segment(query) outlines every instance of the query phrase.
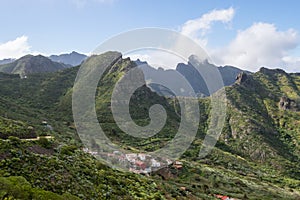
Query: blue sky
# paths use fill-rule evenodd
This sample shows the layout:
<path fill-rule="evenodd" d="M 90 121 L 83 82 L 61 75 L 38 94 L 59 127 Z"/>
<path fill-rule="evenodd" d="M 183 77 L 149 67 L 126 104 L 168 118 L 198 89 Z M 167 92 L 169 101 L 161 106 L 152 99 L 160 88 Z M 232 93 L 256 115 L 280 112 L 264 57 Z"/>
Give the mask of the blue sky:
<path fill-rule="evenodd" d="M 289 71 L 297 71 L 300 64 L 300 48 L 299 33 L 300 29 L 299 14 L 300 3 L 296 0 L 292 1 L 288 0 L 284 1 L 255 1 L 214 0 L 210 1 L 198 0 L 117 0 L 0 0 L 0 21 L 1 25 L 0 38 L 0 59 L 10 57 L 19 57 L 28 53 L 36 54 L 41 53 L 47 55 L 73 51 L 85 53 L 91 52 L 102 42 L 118 33 L 137 28 L 150 27 L 166 28 L 183 32 L 204 46 L 217 63 L 221 65 L 229 64 L 254 71 L 263 65 L 269 67 L 281 67 Z"/>

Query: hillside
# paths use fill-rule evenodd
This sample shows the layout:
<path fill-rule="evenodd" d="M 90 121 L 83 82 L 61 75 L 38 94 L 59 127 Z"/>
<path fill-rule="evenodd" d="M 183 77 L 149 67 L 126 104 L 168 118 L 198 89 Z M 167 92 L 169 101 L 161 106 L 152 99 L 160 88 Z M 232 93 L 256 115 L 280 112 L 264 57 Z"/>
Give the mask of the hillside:
<path fill-rule="evenodd" d="M 47 58 L 43 56 L 40 55 L 36 56 L 28 55 L 18 59 L 13 62 L 6 64 L 0 65 L 0 72 L 8 73 L 13 74 L 18 74 L 22 77 L 24 77 L 28 75 L 28 74 L 37 73 L 49 72 L 53 72 L 64 69 L 70 67 L 70 65 L 54 62 Z"/>
<path fill-rule="evenodd" d="M 117 171 L 108 167 L 83 150 L 83 146 L 75 130 L 72 113 L 72 89 L 79 67 L 74 67 L 51 73 L 38 74 L 29 74 L 25 80 L 16 75 L 0 73 L 0 132 L 3 139 L 0 142 L 0 172 L 1 182 L 0 197 L 10 197 L 21 198 L 18 194 L 29 190 L 28 195 L 34 195 L 40 192 L 50 195 L 59 195 L 73 199 L 73 195 L 82 199 L 216 199 L 213 195 L 220 194 L 240 199 L 300 199 L 300 175 L 299 161 L 300 143 L 300 115 L 299 108 L 300 86 L 300 74 L 289 74 L 281 70 L 272 70 L 264 68 L 253 74 L 241 74 L 235 84 L 226 87 L 228 101 L 226 122 L 218 144 L 207 157 L 199 159 L 198 155 L 210 121 L 210 97 L 199 98 L 200 120 L 197 136 L 190 147 L 179 160 L 178 164 L 172 164 L 146 176 L 134 173 Z M 135 152 L 150 152 L 162 147 L 173 138 L 177 131 L 180 121 L 180 111 L 177 100 L 170 96 L 166 97 L 160 96 L 144 85 L 136 90 L 130 101 L 130 114 L 136 124 L 145 125 L 149 123 L 149 109 L 151 105 L 159 103 L 166 109 L 168 116 L 165 126 L 157 135 L 145 139 L 134 137 L 124 133 L 116 124 L 113 118 L 110 105 L 112 91 L 116 83 L 126 72 L 136 67 L 136 63 L 128 59 L 123 59 L 120 53 L 108 52 L 101 55 L 90 57 L 85 62 L 86 67 L 111 61 L 107 60 L 117 54 L 120 58 L 107 69 L 97 86 L 96 97 L 96 108 L 98 120 L 107 137 L 123 148 Z M 52 139 L 26 140 L 17 138 L 30 138 L 36 135 L 30 135 L 32 129 L 37 136 L 52 136 Z M 12 186 L 15 180 L 26 183 L 26 188 Z M 56 199 L 60 197 L 54 196 L 47 199 Z"/>
<path fill-rule="evenodd" d="M 69 98 L 69 92 L 74 82 L 78 68 L 70 68 L 65 70 L 54 73 L 40 74 L 29 74 L 26 79 L 21 79 L 17 76 L 7 75 L 3 74 L 4 79 L 0 79 L 1 104 L 0 111 L 1 116 L 0 121 L 0 134 L 3 139 L 0 144 L 0 157 L 1 161 L 0 168 L 0 177 L 2 181 L 0 185 L 0 198 L 4 197 L 25 198 L 38 195 L 42 198 L 44 193 L 46 199 L 53 199 L 66 198 L 74 199 L 74 195 L 82 199 L 110 199 L 114 198 L 131 199 L 135 199 L 140 198 L 144 199 L 153 198 L 161 199 L 163 190 L 159 188 L 153 180 L 145 178 L 135 174 L 120 172 L 107 167 L 82 150 L 82 145 L 74 130 L 71 108 L 71 102 Z M 16 188 L 13 183 L 14 179 L 24 182 L 24 186 Z M 22 139 L 24 138 L 30 138 L 39 136 L 43 139 L 33 140 Z M 36 135 L 27 135 L 33 129 Z M 45 135 L 53 137 L 53 139 L 42 138 Z M 47 126 L 50 125 L 53 129 L 52 130 Z M 47 127 L 44 123 L 46 119 Z"/>
<path fill-rule="evenodd" d="M 281 70 L 271 70 L 261 67 L 260 71 L 250 76 L 249 75 L 241 82 L 231 87 L 227 88 L 227 94 L 230 102 L 229 106 L 230 110 L 228 114 L 228 125 L 227 130 L 223 136 L 225 144 L 234 151 L 253 160 L 266 163 L 267 162 L 275 168 L 289 173 L 292 177 L 299 178 L 300 172 L 299 167 L 292 164 L 299 162 L 300 149 L 299 142 L 300 131 L 299 120 L 300 114 L 299 110 L 300 102 L 299 80 L 300 76 L 296 74 L 289 74 Z"/>

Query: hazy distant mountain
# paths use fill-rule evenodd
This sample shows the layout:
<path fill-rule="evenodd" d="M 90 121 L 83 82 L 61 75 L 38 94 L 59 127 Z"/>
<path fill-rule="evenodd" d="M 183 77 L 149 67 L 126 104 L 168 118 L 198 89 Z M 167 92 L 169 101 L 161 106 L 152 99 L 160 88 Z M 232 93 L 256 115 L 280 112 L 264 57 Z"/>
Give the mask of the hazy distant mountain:
<path fill-rule="evenodd" d="M 16 60 L 14 59 L 9 58 L 7 59 L 0 60 L 0 65 L 5 64 L 11 63 Z"/>
<path fill-rule="evenodd" d="M 222 66 L 218 67 L 213 64 L 209 63 L 209 61 L 207 60 L 201 61 L 197 59 L 197 57 L 192 55 L 189 58 L 188 64 L 184 64 L 182 63 L 178 64 L 176 70 L 180 72 L 188 80 L 194 89 L 196 93 L 202 93 L 206 95 L 210 95 L 211 92 L 209 92 L 206 84 L 202 76 L 201 76 L 196 68 L 198 68 L 200 71 L 205 70 L 209 70 L 215 68 L 219 70 L 220 74 L 222 77 L 224 86 L 228 86 L 234 84 L 237 76 L 237 75 L 244 71 L 242 70 L 241 69 L 231 66 Z M 250 73 L 250 72 L 245 71 L 243 72 Z M 215 77 L 211 77 L 212 79 Z M 215 89 L 219 89 L 221 88 L 217 88 Z"/>
<path fill-rule="evenodd" d="M 48 58 L 41 55 L 35 56 L 31 55 L 27 55 L 25 56 L 20 58 L 11 63 L 0 65 L 0 72 L 8 73 L 13 74 L 20 74 L 22 78 L 23 77 L 28 74 L 36 73 L 51 72 L 52 72 L 67 68 L 72 67 L 71 65 L 67 65 L 62 63 L 54 62 Z"/>
<path fill-rule="evenodd" d="M 235 79 L 239 73 L 244 72 L 248 74 L 251 74 L 251 72 L 242 70 L 238 68 L 231 66 L 221 66 L 219 67 L 218 68 L 221 74 L 223 79 L 224 85 L 229 86 L 227 85 L 232 85 L 235 81 Z"/>
<path fill-rule="evenodd" d="M 178 80 L 183 78 L 178 75 L 178 71 L 189 83 L 192 87 L 195 93 L 199 96 L 209 96 L 210 94 L 206 83 L 203 78 L 195 67 L 196 67 L 200 70 L 213 70 L 215 67 L 219 72 L 223 79 L 224 86 L 232 85 L 235 81 L 238 74 L 244 71 L 235 67 L 230 66 L 218 67 L 210 63 L 206 60 L 204 61 L 200 61 L 194 56 L 190 56 L 188 64 L 180 63 L 177 65 L 176 70 L 171 69 L 167 70 L 161 69 L 163 68 L 156 69 L 152 67 L 145 62 L 138 60 L 134 62 L 143 70 L 147 82 L 150 88 L 160 94 L 163 94 L 168 96 L 173 93 L 170 91 L 166 92 L 166 88 L 158 87 L 157 84 L 154 88 L 152 82 L 157 83 L 159 82 L 164 83 L 168 83 L 178 90 L 172 91 L 183 96 L 189 96 L 192 94 L 187 87 L 182 84 L 184 80 Z M 245 73 L 250 73 L 249 71 Z"/>
<path fill-rule="evenodd" d="M 188 86 L 188 82 L 186 81 L 185 83 L 184 77 L 180 75 L 181 74 L 176 71 L 171 69 L 165 70 L 161 68 L 156 69 L 146 64 L 142 64 L 144 65 L 139 65 L 139 68 L 143 71 L 147 85 L 154 91 L 163 96 L 174 96 L 170 94 L 176 94 L 176 96 L 193 96 L 192 90 L 193 89 Z M 159 87 L 159 85 L 165 86 L 163 87 Z M 167 91 L 167 88 L 169 88 L 169 91 Z"/>
<path fill-rule="evenodd" d="M 49 58 L 53 61 L 62 63 L 74 66 L 76 66 L 81 64 L 83 60 L 84 60 L 88 57 L 86 55 L 77 53 L 77 52 L 74 51 L 69 54 L 53 55 L 52 54 Z"/>

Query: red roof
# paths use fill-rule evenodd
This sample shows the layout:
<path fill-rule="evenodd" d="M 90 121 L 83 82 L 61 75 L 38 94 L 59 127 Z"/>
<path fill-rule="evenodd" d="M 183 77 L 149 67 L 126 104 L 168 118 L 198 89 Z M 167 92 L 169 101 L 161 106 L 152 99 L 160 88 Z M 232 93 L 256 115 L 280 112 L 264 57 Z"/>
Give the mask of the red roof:
<path fill-rule="evenodd" d="M 214 195 L 218 198 L 224 200 L 231 199 L 227 196 L 219 195 Z"/>
<path fill-rule="evenodd" d="M 144 162 L 140 161 L 136 161 L 135 164 L 143 169 L 145 169 L 146 168 L 146 164 Z"/>

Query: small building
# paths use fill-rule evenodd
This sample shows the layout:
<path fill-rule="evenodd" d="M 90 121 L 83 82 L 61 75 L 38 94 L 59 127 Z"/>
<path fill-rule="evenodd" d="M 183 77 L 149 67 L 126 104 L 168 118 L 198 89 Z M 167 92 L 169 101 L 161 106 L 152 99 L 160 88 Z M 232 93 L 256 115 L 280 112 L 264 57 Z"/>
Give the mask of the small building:
<path fill-rule="evenodd" d="M 152 158 L 151 161 L 151 166 L 157 168 L 161 166 L 161 163 Z"/>
<path fill-rule="evenodd" d="M 90 149 L 86 148 L 81 149 L 86 153 L 90 152 L 89 151 L 89 150 Z"/>
<path fill-rule="evenodd" d="M 152 172 L 152 171 L 151 167 L 146 167 L 143 172 L 143 173 L 148 174 Z"/>
<path fill-rule="evenodd" d="M 139 159 L 143 161 L 146 159 L 146 155 L 144 154 L 138 154 Z"/>
<path fill-rule="evenodd" d="M 218 194 L 219 195 L 213 195 L 217 198 L 223 200 L 234 200 L 230 198 L 230 197 Z"/>
<path fill-rule="evenodd" d="M 180 161 L 176 161 L 175 160 L 174 165 L 182 165 L 184 164 Z"/>
<path fill-rule="evenodd" d="M 171 165 L 173 163 L 170 159 L 166 159 L 167 165 Z"/>
<path fill-rule="evenodd" d="M 183 167 L 183 163 L 179 161 L 175 161 L 173 164 L 173 167 L 177 169 L 182 169 Z"/>
<path fill-rule="evenodd" d="M 143 170 L 147 169 L 146 168 L 146 164 L 144 162 L 140 161 L 136 161 L 135 164 L 137 167 Z"/>
<path fill-rule="evenodd" d="M 133 153 L 131 154 L 126 154 L 126 158 L 129 162 L 133 162 L 134 163 L 135 162 L 137 158 L 137 154 Z"/>

